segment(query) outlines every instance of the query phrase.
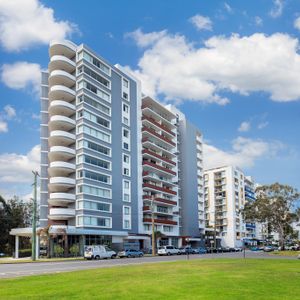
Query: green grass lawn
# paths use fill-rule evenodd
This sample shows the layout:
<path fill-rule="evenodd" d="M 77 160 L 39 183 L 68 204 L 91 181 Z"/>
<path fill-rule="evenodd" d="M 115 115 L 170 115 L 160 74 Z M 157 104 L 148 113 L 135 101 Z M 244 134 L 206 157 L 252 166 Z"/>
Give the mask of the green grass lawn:
<path fill-rule="evenodd" d="M 285 256 L 298 256 L 300 253 L 300 251 L 276 251 L 268 253 L 272 255 Z"/>
<path fill-rule="evenodd" d="M 196 260 L 148 264 L 97 269 L 48 275 L 25 277 L 14 279 L 0 279 L 0 299 L 7 299 L 142 299 L 211 299 L 215 300 L 238 299 L 261 299 L 265 300 L 280 299 L 286 299 L 293 300 L 300 299 L 300 260 L 280 260 L 246 259 L 245 261 L 240 259 L 212 259 L 210 260 Z"/>

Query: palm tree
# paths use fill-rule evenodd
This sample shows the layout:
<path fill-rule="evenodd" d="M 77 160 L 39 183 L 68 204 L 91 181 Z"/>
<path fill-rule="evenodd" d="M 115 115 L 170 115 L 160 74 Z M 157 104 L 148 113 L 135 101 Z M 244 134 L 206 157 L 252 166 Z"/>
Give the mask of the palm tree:
<path fill-rule="evenodd" d="M 41 228 L 37 231 L 37 235 L 38 235 L 42 243 L 46 244 L 47 248 L 47 258 L 50 258 L 50 243 L 51 235 L 50 231 L 51 227 L 49 224 L 47 227 Z"/>
<path fill-rule="evenodd" d="M 156 244 L 158 244 L 158 240 L 165 237 L 165 236 L 162 232 L 158 231 L 155 231 L 155 241 L 156 249 L 158 245 Z"/>

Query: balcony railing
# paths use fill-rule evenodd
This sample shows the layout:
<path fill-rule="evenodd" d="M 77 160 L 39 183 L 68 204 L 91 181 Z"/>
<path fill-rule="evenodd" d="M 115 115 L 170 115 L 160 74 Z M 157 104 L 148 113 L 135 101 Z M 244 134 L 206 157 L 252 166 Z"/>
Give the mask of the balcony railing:
<path fill-rule="evenodd" d="M 156 202 L 164 203 L 165 204 L 172 205 L 176 206 L 177 204 L 177 202 L 175 201 L 170 200 L 159 197 L 155 197 L 154 200 Z M 151 200 L 151 196 L 145 195 L 143 195 L 143 199 L 146 200 Z"/>
<path fill-rule="evenodd" d="M 143 183 L 143 187 L 146 187 L 156 190 L 166 193 L 172 194 L 173 195 L 177 195 L 177 192 L 174 191 L 168 188 L 166 188 L 162 187 L 147 183 Z"/>
<path fill-rule="evenodd" d="M 176 166 L 176 163 L 173 161 L 158 154 L 148 149 L 143 149 L 142 152 L 142 154 L 148 154 L 162 160 L 171 164 L 175 166 Z"/>
<path fill-rule="evenodd" d="M 146 131 L 147 132 L 164 141 L 165 142 L 166 142 L 175 147 L 176 145 L 176 144 L 164 136 L 158 133 L 153 129 L 149 128 L 145 126 L 143 126 L 142 129 L 142 131 Z"/>
<path fill-rule="evenodd" d="M 162 171 L 166 172 L 175 176 L 176 176 L 176 172 L 175 172 L 171 170 L 161 166 L 154 163 L 152 163 L 147 161 L 143 161 L 143 165 L 151 166 L 152 167 Z"/>
<path fill-rule="evenodd" d="M 159 123 L 154 119 L 150 117 L 143 115 L 142 117 L 142 121 L 145 120 L 146 120 L 152 123 L 158 127 L 162 129 L 172 135 L 175 136 L 175 133 L 170 130 L 170 129 L 163 125 Z"/>
<path fill-rule="evenodd" d="M 176 221 L 169 220 L 165 219 L 154 219 L 154 223 L 159 224 L 173 225 L 177 225 L 179 223 Z M 151 223 L 152 221 L 152 219 L 150 218 L 143 218 L 143 222 L 146 223 Z"/>

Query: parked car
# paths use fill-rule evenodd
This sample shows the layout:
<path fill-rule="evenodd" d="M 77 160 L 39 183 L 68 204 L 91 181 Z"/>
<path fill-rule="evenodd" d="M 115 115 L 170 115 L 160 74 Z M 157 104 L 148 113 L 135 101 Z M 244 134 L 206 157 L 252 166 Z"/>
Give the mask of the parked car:
<path fill-rule="evenodd" d="M 206 254 L 207 253 L 207 249 L 205 248 L 201 247 L 197 249 L 197 253 L 200 254 Z"/>
<path fill-rule="evenodd" d="M 0 257 L 4 257 L 6 255 L 4 253 L 0 252 Z"/>
<path fill-rule="evenodd" d="M 252 251 L 256 252 L 259 251 L 264 250 L 262 248 L 258 247 L 252 247 L 251 250 Z"/>
<path fill-rule="evenodd" d="M 116 258 L 116 252 L 112 250 L 108 247 L 105 245 L 95 245 L 91 246 L 87 246 L 85 247 L 84 256 L 85 259 L 95 259 L 112 258 Z"/>
<path fill-rule="evenodd" d="M 171 245 L 167 245 L 169 246 L 163 246 L 159 247 L 157 252 L 159 256 L 160 255 L 174 255 L 179 254 L 179 249 Z"/>
<path fill-rule="evenodd" d="M 141 251 L 132 249 L 129 249 L 125 250 L 118 252 L 118 257 L 122 258 L 126 257 L 128 258 L 137 257 L 141 257 L 145 254 Z"/>
<path fill-rule="evenodd" d="M 177 250 L 179 250 L 178 254 L 181 255 L 186 254 L 185 249 L 186 248 L 182 247 Z"/>
<path fill-rule="evenodd" d="M 274 251 L 274 248 L 271 246 L 265 246 L 263 249 L 264 252 L 270 252 Z"/>

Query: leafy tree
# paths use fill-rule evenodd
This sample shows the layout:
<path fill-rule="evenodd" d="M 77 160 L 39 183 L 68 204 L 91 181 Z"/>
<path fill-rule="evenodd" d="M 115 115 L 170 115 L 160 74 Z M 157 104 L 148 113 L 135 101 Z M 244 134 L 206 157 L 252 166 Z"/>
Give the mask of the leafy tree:
<path fill-rule="evenodd" d="M 293 210 L 296 203 L 299 199 L 300 195 L 296 189 L 288 185 L 283 185 L 275 182 L 274 184 L 261 186 L 256 189 L 257 199 L 254 201 L 246 204 L 243 211 L 243 215 L 246 222 L 254 222 L 267 223 L 271 231 L 278 233 L 280 246 L 283 248 L 287 237 L 291 235 L 292 231 L 291 228 L 291 224 L 295 219 L 295 214 Z"/>
<path fill-rule="evenodd" d="M 13 228 L 23 227 L 27 227 L 31 225 L 32 203 L 26 203 L 21 200 L 16 196 L 6 202 L 3 197 L 0 196 L 0 252 L 4 252 L 8 254 L 12 253 L 14 246 L 14 237 L 9 235 L 10 230 Z M 29 241 L 24 239 L 20 241 L 20 246 L 30 248 Z"/>

